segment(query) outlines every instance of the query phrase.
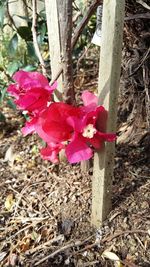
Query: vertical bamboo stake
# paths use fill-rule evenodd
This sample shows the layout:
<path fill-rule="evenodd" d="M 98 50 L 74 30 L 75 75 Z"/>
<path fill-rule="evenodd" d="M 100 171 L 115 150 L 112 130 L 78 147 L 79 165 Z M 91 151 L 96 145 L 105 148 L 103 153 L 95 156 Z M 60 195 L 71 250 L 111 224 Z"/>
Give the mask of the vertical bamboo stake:
<path fill-rule="evenodd" d="M 50 57 L 50 61 L 52 76 L 52 81 L 56 75 L 61 67 L 61 45 L 59 27 L 58 15 L 57 4 L 57 0 L 45 0 L 45 4 L 47 21 L 48 33 L 49 45 Z M 58 81 L 57 92 L 57 97 L 55 94 L 55 101 L 59 101 L 62 100 L 63 87 L 62 84 L 62 75 L 58 78 L 57 83 Z"/>
<path fill-rule="evenodd" d="M 122 37 L 123 33 L 124 9 L 125 4 L 124 0 L 120 1 L 116 0 L 105 0 L 103 6 L 102 31 L 102 43 L 100 57 L 99 84 L 99 104 L 103 104 L 109 113 L 107 125 L 107 131 L 112 132 L 116 132 L 116 125 L 117 103 L 118 92 L 120 76 L 121 60 Z M 99 152 L 95 153 L 94 160 L 94 171 L 92 187 L 92 224 L 97 227 L 100 227 L 102 223 L 106 218 L 111 209 L 112 185 L 114 162 L 114 143 L 106 143 L 105 147 Z"/>

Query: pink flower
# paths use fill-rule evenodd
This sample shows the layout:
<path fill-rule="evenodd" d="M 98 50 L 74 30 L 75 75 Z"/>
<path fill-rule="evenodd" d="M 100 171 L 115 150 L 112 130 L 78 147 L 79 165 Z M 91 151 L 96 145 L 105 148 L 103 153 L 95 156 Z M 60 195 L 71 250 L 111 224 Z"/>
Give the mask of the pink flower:
<path fill-rule="evenodd" d="M 80 118 L 78 118 L 74 116 L 68 117 L 67 122 L 73 127 L 74 131 L 71 141 L 66 148 L 66 155 L 70 163 L 74 163 L 79 162 L 83 160 L 87 160 L 91 158 L 93 154 L 93 150 L 92 147 L 95 149 L 100 149 L 104 143 L 105 141 L 110 142 L 111 142 L 115 141 L 116 137 L 116 135 L 112 133 L 107 133 L 105 132 L 106 128 L 107 118 L 107 112 L 103 106 L 97 106 L 98 100 L 96 96 L 91 93 L 87 91 L 86 91 L 82 93 L 82 98 L 85 106 L 80 108 L 82 115 Z"/>
<path fill-rule="evenodd" d="M 80 111 L 77 107 L 74 107 L 70 105 L 66 104 L 62 102 L 57 102 L 59 103 L 52 103 L 46 110 L 41 113 L 39 117 L 38 122 L 35 127 L 35 130 L 38 134 L 44 141 L 48 143 L 53 142 L 57 143 L 60 142 L 60 143 L 67 140 L 70 140 L 73 130 L 72 126 L 68 124 L 67 119 L 68 117 L 73 116 L 77 116 Z"/>
<path fill-rule="evenodd" d="M 27 135 L 35 132 L 35 129 L 38 122 L 39 117 L 37 116 L 30 118 L 30 120 L 28 121 L 26 121 L 25 126 L 21 129 L 24 136 L 26 136 Z"/>
<path fill-rule="evenodd" d="M 53 163 L 58 163 L 59 161 L 58 157 L 58 153 L 64 148 L 64 145 L 61 143 L 55 144 L 57 143 L 50 143 L 49 142 L 48 147 L 44 148 L 42 148 L 40 152 L 43 159 L 49 160 Z"/>
<path fill-rule="evenodd" d="M 84 106 L 81 107 L 82 111 L 84 112 L 88 112 L 92 111 L 96 109 L 98 105 L 98 98 L 95 94 L 90 92 L 86 90 L 84 91 L 83 92 L 81 98 L 82 98 Z"/>
<path fill-rule="evenodd" d="M 16 82 L 15 84 L 11 84 L 8 88 L 7 90 L 10 94 L 16 98 L 15 102 L 20 109 L 22 110 L 26 110 L 30 113 L 36 114 L 42 110 L 47 107 L 48 103 L 51 99 L 51 95 L 58 84 L 56 82 L 52 85 L 54 86 L 49 86 L 49 83 L 46 77 L 45 77 L 41 74 L 37 72 L 28 72 L 21 70 L 17 72 L 16 72 L 13 78 Z"/>
<path fill-rule="evenodd" d="M 61 149 L 61 145 L 58 150 L 58 144 L 67 143 L 62 147 L 65 148 L 66 155 L 70 163 L 75 163 L 79 162 L 83 160 L 87 160 L 91 158 L 93 154 L 93 149 L 100 149 L 105 141 L 111 142 L 115 140 L 116 135 L 112 133 L 105 133 L 107 118 L 107 111 L 101 106 L 97 106 L 98 101 L 96 96 L 88 92 L 84 92 L 82 96 L 84 103 L 85 107 L 74 107 L 70 105 L 63 103 L 53 103 L 40 115 L 39 122 L 35 127 L 36 131 L 43 140 L 49 144 L 53 142 L 53 146 L 48 146 L 44 152 L 46 153 L 45 158 L 51 160 L 52 156 L 57 154 Z"/>
<path fill-rule="evenodd" d="M 32 118 L 28 121 L 23 129 L 23 132 L 25 135 L 30 133 L 35 132 L 47 143 L 47 147 L 40 150 L 43 158 L 51 161 L 54 163 L 58 163 L 58 153 L 62 150 L 60 149 L 65 149 L 66 155 L 70 163 L 76 163 L 81 161 L 90 159 L 92 157 L 94 149 L 99 149 L 103 146 L 105 141 L 112 142 L 116 139 L 116 135 L 112 133 L 106 133 L 107 112 L 103 106 L 98 106 L 98 98 L 93 94 L 85 90 L 82 95 L 84 106 L 79 107 L 75 107 L 61 102 L 57 103 L 53 103 L 37 114 Z"/>
<path fill-rule="evenodd" d="M 102 106 L 98 106 L 96 110 L 85 114 L 82 119 L 78 119 L 74 117 L 72 117 L 68 118 L 68 122 L 74 129 L 74 133 L 71 141 L 66 148 L 66 154 L 68 159 L 70 163 L 74 163 L 79 162 L 83 160 L 87 160 L 91 158 L 93 154 L 93 150 L 92 147 L 95 149 L 100 149 L 106 140 L 108 142 L 112 142 L 116 139 L 116 135 L 112 133 L 105 133 L 104 131 L 104 127 L 106 123 L 107 111 Z M 99 125 L 99 127 L 97 127 L 97 122 Z"/>

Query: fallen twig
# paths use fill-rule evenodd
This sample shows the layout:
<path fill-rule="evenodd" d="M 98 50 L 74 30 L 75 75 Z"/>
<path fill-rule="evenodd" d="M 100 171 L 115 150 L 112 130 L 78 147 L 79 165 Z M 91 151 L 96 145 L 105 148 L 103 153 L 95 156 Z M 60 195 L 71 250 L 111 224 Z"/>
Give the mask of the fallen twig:
<path fill-rule="evenodd" d="M 93 237 L 93 235 L 91 236 L 86 239 L 82 241 L 76 240 L 78 241 L 73 241 L 70 243 L 60 248 L 49 255 L 40 260 L 33 265 L 35 266 L 40 266 L 38 265 L 51 258 L 52 258 L 61 252 L 62 252 L 68 249 L 79 246 L 83 245 Z"/>
<path fill-rule="evenodd" d="M 125 17 L 125 21 L 137 19 L 150 19 L 150 13 L 148 12 L 145 13 L 137 14 L 128 15 L 130 16 Z"/>
<path fill-rule="evenodd" d="M 141 61 L 139 65 L 128 77 L 130 77 L 134 75 L 140 68 L 143 64 L 149 55 L 150 51 L 150 46 L 149 48 L 146 52 Z"/>
<path fill-rule="evenodd" d="M 149 86 L 149 73 L 148 68 L 145 63 L 143 66 L 143 78 L 145 90 L 145 99 L 146 113 L 147 127 L 149 131 L 150 129 L 150 101 Z"/>
<path fill-rule="evenodd" d="M 30 249 L 26 251 L 26 254 L 31 254 L 35 253 L 35 252 L 40 250 L 44 248 L 44 250 L 46 246 L 50 246 L 51 245 L 55 242 L 58 242 L 63 241 L 64 237 L 64 235 L 60 235 L 52 239 L 45 242 L 46 243 L 41 244 L 38 246 L 34 248 Z"/>
<path fill-rule="evenodd" d="M 113 239 L 118 237 L 122 235 L 128 234 L 132 234 L 139 233 L 149 234 L 148 231 L 142 230 L 128 230 L 126 231 L 121 231 L 117 233 L 113 234 L 115 235 L 109 236 L 107 237 L 102 239 L 100 242 L 100 244 L 96 242 L 93 243 L 84 247 L 83 249 L 76 251 L 78 252 L 73 253 L 73 255 L 75 255 L 83 252 L 89 249 L 96 247 L 98 245 L 100 245 L 104 243 L 112 241 Z"/>
<path fill-rule="evenodd" d="M 140 4 L 147 9 L 150 10 L 150 6 L 142 0 L 136 0 L 136 2 Z"/>
<path fill-rule="evenodd" d="M 117 233 L 114 234 L 114 235 L 106 237 L 107 238 L 102 239 L 102 243 L 109 242 L 113 240 L 115 238 L 119 237 L 119 236 L 127 234 L 127 235 L 130 234 L 140 233 L 143 234 L 149 234 L 148 231 L 144 230 L 138 230 L 134 229 L 136 230 L 131 230 L 121 231 Z"/>
<path fill-rule="evenodd" d="M 44 218 L 41 218 L 41 220 L 37 220 L 28 225 L 21 229 L 17 232 L 11 236 L 10 237 L 9 236 L 7 240 L 10 240 L 18 235 L 24 231 L 30 228 L 30 227 L 34 227 L 36 225 L 40 223 L 44 220 L 46 220 L 50 217 L 48 216 Z"/>
<path fill-rule="evenodd" d="M 84 263 L 83 267 L 87 267 L 92 266 L 101 262 L 97 261 L 96 259 L 95 261 Z"/>
<path fill-rule="evenodd" d="M 142 242 L 136 234 L 134 234 L 134 236 L 138 242 L 144 250 L 145 252 L 146 249 Z"/>
<path fill-rule="evenodd" d="M 129 171 L 129 173 L 135 177 L 137 177 L 145 179 L 150 179 L 150 176 L 145 176 L 138 174 L 134 173 L 136 172 Z"/>
<path fill-rule="evenodd" d="M 20 203 L 23 196 L 23 195 L 27 190 L 28 189 L 36 184 L 38 184 L 42 182 L 42 183 L 46 181 L 42 181 L 36 182 L 31 184 L 31 183 L 33 180 L 34 175 L 33 174 L 30 178 L 30 179 L 27 184 L 22 190 L 19 195 L 18 200 L 15 204 L 14 217 L 15 219 L 15 214 L 17 213 L 17 209 Z M 39 173 L 36 177 L 39 177 L 45 170 L 45 169 L 40 172 Z"/>

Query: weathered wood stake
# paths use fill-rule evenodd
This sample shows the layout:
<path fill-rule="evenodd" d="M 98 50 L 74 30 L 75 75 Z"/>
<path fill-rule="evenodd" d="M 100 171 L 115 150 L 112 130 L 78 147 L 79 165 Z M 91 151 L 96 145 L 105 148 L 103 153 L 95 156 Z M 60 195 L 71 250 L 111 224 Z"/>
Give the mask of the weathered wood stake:
<path fill-rule="evenodd" d="M 58 17 L 61 46 L 61 60 L 63 71 L 62 78 L 63 76 L 63 99 L 66 103 L 71 104 L 75 103 L 75 97 L 73 85 L 73 75 L 72 54 L 71 44 L 72 30 L 72 0 L 57 0 Z"/>
<path fill-rule="evenodd" d="M 47 19 L 48 35 L 49 43 L 50 59 L 50 63 L 52 75 L 52 80 L 53 80 L 61 67 L 61 44 L 59 26 L 58 12 L 57 5 L 57 0 L 45 0 L 46 15 Z M 55 96 L 55 101 L 61 101 L 62 99 L 63 88 L 62 81 L 62 76 L 61 74 L 57 80 L 58 83 L 57 90 L 58 88 L 57 93 Z"/>
<path fill-rule="evenodd" d="M 124 11 L 125 1 L 111 0 L 105 0 L 103 3 L 102 32 L 102 41 L 100 57 L 99 84 L 98 90 L 99 92 L 99 104 L 103 104 L 109 113 L 107 125 L 107 132 L 116 132 L 116 126 L 117 102 L 120 76 L 121 60 L 121 55 L 122 41 L 123 31 Z M 96 227 L 100 227 L 102 223 L 106 218 L 111 209 L 112 185 L 114 162 L 114 143 L 107 143 L 100 152 L 95 153 L 94 160 L 94 172 L 92 184 L 92 224 Z"/>

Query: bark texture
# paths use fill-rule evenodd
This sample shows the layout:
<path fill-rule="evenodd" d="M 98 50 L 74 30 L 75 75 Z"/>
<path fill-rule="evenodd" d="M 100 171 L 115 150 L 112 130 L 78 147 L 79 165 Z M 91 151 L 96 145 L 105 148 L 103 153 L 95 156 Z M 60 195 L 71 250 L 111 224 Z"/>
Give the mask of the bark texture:
<path fill-rule="evenodd" d="M 64 97 L 64 101 L 68 103 L 73 103 L 75 102 L 75 98 L 73 84 L 73 77 L 72 58 L 71 46 L 72 28 L 72 0 L 67 0 L 61 1 L 63 0 L 57 0 L 57 4 L 59 21 L 59 25 L 61 44 L 61 59 L 63 70 L 63 77 Z"/>

